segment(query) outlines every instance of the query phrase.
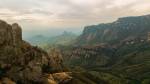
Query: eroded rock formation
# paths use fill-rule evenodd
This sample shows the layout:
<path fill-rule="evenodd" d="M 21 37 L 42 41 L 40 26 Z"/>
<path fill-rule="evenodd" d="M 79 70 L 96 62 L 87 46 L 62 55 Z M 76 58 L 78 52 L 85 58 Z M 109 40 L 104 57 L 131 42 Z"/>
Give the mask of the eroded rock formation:
<path fill-rule="evenodd" d="M 35 83 L 39 82 L 37 83 L 43 82 L 43 74 L 46 73 L 47 73 L 45 69 L 50 69 L 48 73 L 52 73 L 51 72 L 50 70 L 54 70 L 52 69 L 58 66 L 58 64 L 55 65 L 57 66 L 52 66 L 52 64 L 53 58 L 49 56 L 46 52 L 41 49 L 40 49 L 37 47 L 32 46 L 28 43 L 27 42 L 22 40 L 22 32 L 21 27 L 17 24 L 16 23 L 12 25 L 5 23 L 7 22 L 1 21 L 0 22 L 0 76 L 3 77 L 7 77 L 13 80 L 17 83 L 21 83 L 26 84 Z M 56 71 L 61 71 L 62 67 L 59 66 L 59 70 Z M 53 63 L 57 63 L 58 62 L 53 62 Z M 59 59 L 58 57 L 57 59 Z"/>

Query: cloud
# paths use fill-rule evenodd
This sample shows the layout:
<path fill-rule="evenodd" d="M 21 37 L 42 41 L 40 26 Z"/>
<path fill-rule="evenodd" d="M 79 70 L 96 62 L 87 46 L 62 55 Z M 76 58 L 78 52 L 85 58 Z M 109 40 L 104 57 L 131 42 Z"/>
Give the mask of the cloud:
<path fill-rule="evenodd" d="M 101 23 L 102 22 L 109 22 L 114 20 L 118 18 L 118 17 L 129 16 L 133 16 L 146 14 L 150 13 L 149 9 L 150 7 L 150 1 L 148 0 L 0 0 L 0 18 L 6 20 L 7 20 L 10 22 L 18 22 L 24 25 L 24 24 L 29 26 L 32 25 L 40 25 L 52 27 L 80 27 L 85 25 Z"/>

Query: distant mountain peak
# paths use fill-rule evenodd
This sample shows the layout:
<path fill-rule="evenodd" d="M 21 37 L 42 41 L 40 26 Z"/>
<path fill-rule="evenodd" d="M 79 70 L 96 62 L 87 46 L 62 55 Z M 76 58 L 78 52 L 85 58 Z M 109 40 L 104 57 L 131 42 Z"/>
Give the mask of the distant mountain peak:
<path fill-rule="evenodd" d="M 61 34 L 64 35 L 76 35 L 72 32 L 65 31 Z"/>

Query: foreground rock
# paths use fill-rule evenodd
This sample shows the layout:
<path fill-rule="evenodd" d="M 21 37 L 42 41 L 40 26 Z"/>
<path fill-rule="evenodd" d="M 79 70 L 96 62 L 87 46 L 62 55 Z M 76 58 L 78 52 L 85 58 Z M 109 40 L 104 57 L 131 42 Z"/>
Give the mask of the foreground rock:
<path fill-rule="evenodd" d="M 28 43 L 27 42 L 22 40 L 22 34 L 21 27 L 17 24 L 16 23 L 12 25 L 5 23 L 7 22 L 1 21 L 0 22 L 0 77 L 7 77 L 13 80 L 17 83 L 25 84 L 42 83 L 44 79 L 43 80 L 43 75 L 44 73 L 48 73 L 55 72 L 52 70 L 61 71 L 63 70 L 60 64 L 58 69 L 52 69 L 58 66 L 58 63 L 55 67 L 53 63 L 57 63 L 58 62 L 53 62 L 52 64 L 52 61 L 56 61 L 51 57 L 46 53 L 46 52 L 41 49 L 40 49 L 37 47 L 32 46 Z M 57 59 L 59 59 L 58 57 Z"/>
<path fill-rule="evenodd" d="M 15 82 L 10 79 L 5 77 L 6 78 L 2 78 L 0 81 L 0 84 L 17 84 Z"/>
<path fill-rule="evenodd" d="M 44 82 L 47 84 L 65 84 L 72 80 L 71 74 L 73 73 L 69 72 L 59 72 L 61 73 L 47 74 L 45 75 L 46 79 L 45 77 L 46 81 Z"/>

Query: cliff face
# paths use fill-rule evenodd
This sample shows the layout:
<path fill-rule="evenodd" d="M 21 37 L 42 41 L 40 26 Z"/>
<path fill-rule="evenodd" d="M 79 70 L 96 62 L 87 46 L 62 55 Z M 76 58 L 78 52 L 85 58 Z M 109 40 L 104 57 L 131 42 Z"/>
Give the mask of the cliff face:
<path fill-rule="evenodd" d="M 85 27 L 85 28 L 82 35 L 78 38 L 77 43 L 77 44 L 82 45 L 96 44 L 105 43 L 117 43 L 127 40 L 136 39 L 140 39 L 145 40 L 147 39 L 147 35 L 150 30 L 150 15 L 144 15 L 146 16 L 130 17 L 120 18 L 116 21 L 111 23 L 95 25 Z"/>
<path fill-rule="evenodd" d="M 1 24 L 0 29 L 0 33 L 1 31 L 0 36 L 0 45 L 5 45 L 3 44 L 8 45 L 12 45 L 13 42 L 11 41 L 13 41 L 12 30 L 11 26 L 7 24 L 3 21 L 0 21 L 0 26 Z M 7 39 L 6 40 L 6 38 L 7 38 Z"/>
<path fill-rule="evenodd" d="M 85 67 L 89 68 L 87 67 L 103 66 L 111 65 L 112 60 L 114 60 L 115 56 L 114 58 L 115 49 L 112 48 L 107 46 L 86 46 L 82 47 L 78 47 L 74 48 L 68 52 L 65 52 L 63 53 L 65 57 L 64 59 L 66 60 L 65 63 L 71 66 L 80 66 Z"/>
<path fill-rule="evenodd" d="M 16 46 L 21 44 L 22 42 L 22 32 L 21 27 L 17 24 L 16 23 L 12 25 L 10 25 L 3 21 L 0 21 L 0 45 L 5 45 L 3 46 L 8 45 L 12 46 L 12 45 Z"/>
<path fill-rule="evenodd" d="M 17 24 L 16 23 L 12 25 L 5 23 L 7 22 L 1 21 L 0 22 L 0 76 L 2 77 L 6 77 L 10 78 L 16 82 L 19 83 L 28 84 L 36 82 L 42 82 L 43 80 L 43 74 L 46 73 L 50 73 L 54 72 L 54 70 L 58 71 L 62 71 L 62 67 L 63 68 L 60 64 L 58 69 L 53 69 L 54 68 L 58 66 L 58 63 L 55 67 L 54 64 L 53 65 L 52 61 L 56 61 L 44 51 L 40 49 L 37 47 L 32 46 L 28 43 L 22 40 L 22 34 L 21 27 Z M 45 69 L 49 69 L 48 71 Z M 58 58 L 57 58 L 58 60 L 60 59 Z"/>
<path fill-rule="evenodd" d="M 12 30 L 13 36 L 13 42 L 15 46 L 16 44 L 16 46 L 21 44 L 22 42 L 22 30 L 20 26 L 16 23 L 14 23 L 13 25 L 12 23 L 12 28 L 13 32 Z"/>

